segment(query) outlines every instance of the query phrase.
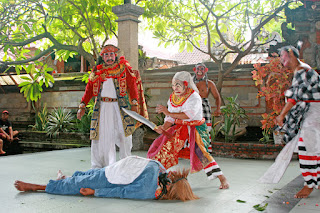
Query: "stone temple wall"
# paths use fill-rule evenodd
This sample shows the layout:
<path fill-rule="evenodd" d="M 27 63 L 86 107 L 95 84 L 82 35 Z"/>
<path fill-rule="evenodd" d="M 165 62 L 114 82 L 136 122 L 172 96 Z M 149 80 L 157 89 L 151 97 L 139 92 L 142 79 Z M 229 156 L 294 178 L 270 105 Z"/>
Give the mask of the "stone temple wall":
<path fill-rule="evenodd" d="M 228 97 L 238 95 L 238 100 L 240 104 L 247 112 L 250 118 L 247 122 L 249 126 L 260 126 L 261 114 L 266 112 L 266 105 L 264 99 L 257 99 L 256 97 L 258 90 L 251 77 L 252 65 L 241 65 L 225 78 L 222 91 L 222 97 Z M 49 111 L 60 106 L 76 110 L 79 104 L 85 89 L 86 84 L 80 80 L 83 73 L 62 73 L 60 74 L 55 74 L 55 85 L 51 88 L 45 88 L 41 96 L 41 105 L 46 104 Z M 151 121 L 157 122 L 155 108 L 157 104 L 166 104 L 171 93 L 171 81 L 174 74 L 179 71 L 188 71 L 193 74 L 192 65 L 187 65 L 164 70 L 147 70 L 143 72 L 142 79 L 144 88 L 151 97 L 148 103 L 148 109 Z M 16 86 L 4 86 L 0 93 L 1 98 L 0 107 L 1 111 L 7 109 L 10 113 L 10 118 L 14 124 L 21 125 L 27 125 L 33 123 L 35 110 L 32 105 L 39 106 L 39 103 L 35 103 L 27 102 Z M 217 69 L 213 64 L 209 63 L 205 65 L 209 67 L 208 77 L 215 82 L 217 81 Z M 209 97 L 213 110 L 215 107 L 215 102 L 212 96 Z"/>
<path fill-rule="evenodd" d="M 222 94 L 222 98 L 234 96 L 238 95 L 238 102 L 246 111 L 250 119 L 246 122 L 250 126 L 260 126 L 261 114 L 266 112 L 266 104 L 264 99 L 258 99 L 257 97 L 258 89 L 252 79 L 252 74 L 251 73 L 254 69 L 252 65 L 239 65 L 230 75 L 226 77 L 223 83 Z M 142 77 L 144 88 L 151 97 L 151 98 L 148 102 L 148 108 L 150 119 L 156 122 L 158 116 L 155 110 L 157 104 L 166 105 L 169 97 L 172 91 L 171 86 L 171 80 L 175 73 L 179 71 L 189 71 L 193 76 L 193 65 L 185 65 L 187 66 L 182 66 L 164 70 L 145 70 Z M 209 69 L 208 78 L 217 83 L 218 75 L 217 67 L 212 63 L 206 63 L 206 65 Z M 215 101 L 212 95 L 210 95 L 209 99 L 213 111 L 215 108 Z"/>

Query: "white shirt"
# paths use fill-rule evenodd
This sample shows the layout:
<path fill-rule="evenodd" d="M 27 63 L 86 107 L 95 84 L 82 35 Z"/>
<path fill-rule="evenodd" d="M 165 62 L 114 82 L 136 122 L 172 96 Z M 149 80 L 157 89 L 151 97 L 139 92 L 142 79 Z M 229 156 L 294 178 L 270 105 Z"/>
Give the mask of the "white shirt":
<path fill-rule="evenodd" d="M 201 97 L 197 92 L 193 92 L 190 96 L 182 106 L 175 107 L 171 105 L 170 98 L 167 103 L 168 105 L 168 111 L 174 113 L 178 113 L 182 112 L 186 114 L 189 118 L 190 119 L 183 119 L 186 121 L 202 120 L 203 116 L 202 101 Z M 165 116 L 165 121 L 167 121 L 173 124 L 175 119 L 169 116 Z"/>

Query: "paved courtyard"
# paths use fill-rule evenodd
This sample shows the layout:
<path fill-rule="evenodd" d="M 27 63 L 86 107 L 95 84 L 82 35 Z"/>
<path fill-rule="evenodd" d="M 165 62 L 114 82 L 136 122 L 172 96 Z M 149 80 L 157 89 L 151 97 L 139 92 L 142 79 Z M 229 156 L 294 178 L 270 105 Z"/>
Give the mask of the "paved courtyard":
<path fill-rule="evenodd" d="M 259 212 L 252 207 L 259 204 L 263 206 L 268 203 L 267 209 L 263 212 L 279 213 L 283 212 L 302 213 L 320 212 L 320 194 L 320 190 L 314 191 L 308 199 L 292 199 L 293 196 L 301 186 L 302 182 L 298 166 L 298 161 L 291 162 L 283 179 L 277 184 L 261 184 L 256 181 L 266 170 L 271 165 L 273 161 L 263 160 L 249 160 L 225 158 L 215 158 L 224 173 L 228 179 L 231 187 L 227 190 L 219 190 L 219 180 L 208 181 L 204 172 L 192 174 L 188 177 L 190 183 L 195 193 L 201 199 L 187 202 L 147 200 L 149 201 L 120 199 L 98 198 L 92 197 L 52 195 L 44 193 L 22 192 L 17 191 L 13 185 L 15 180 L 19 180 L 42 184 L 46 184 L 50 178 L 55 180 L 57 171 L 60 169 L 67 175 L 71 175 L 75 170 L 86 170 L 90 168 L 90 148 L 80 148 L 75 149 L 17 155 L 0 157 L 0 168 L 1 174 L 0 189 L 0 212 L 24 212 L 22 213 L 35 212 L 75 212 L 79 213 L 98 212 L 110 212 L 114 213 L 131 212 L 154 212 L 165 213 L 172 212 L 195 213 L 199 212 L 227 213 L 234 212 L 238 213 Z M 188 160 L 181 160 L 178 167 L 188 167 Z M 147 152 L 139 151 L 132 154 L 145 157 Z"/>

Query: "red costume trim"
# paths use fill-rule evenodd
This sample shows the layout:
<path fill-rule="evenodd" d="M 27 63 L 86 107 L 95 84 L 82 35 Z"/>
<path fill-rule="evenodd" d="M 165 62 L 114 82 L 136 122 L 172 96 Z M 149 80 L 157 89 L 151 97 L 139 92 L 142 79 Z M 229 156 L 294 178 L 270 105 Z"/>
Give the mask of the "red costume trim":
<path fill-rule="evenodd" d="M 109 66 L 97 65 L 97 71 L 92 73 L 89 78 L 89 81 L 86 86 L 85 92 L 81 100 L 86 106 L 93 96 L 97 96 L 99 94 L 101 83 L 107 79 L 107 78 L 111 78 L 115 79 L 119 81 L 120 91 L 120 95 L 125 96 L 128 92 L 130 100 L 134 99 L 138 100 L 138 91 L 136 82 L 136 78 L 134 73 L 131 69 L 131 67 L 128 62 L 123 58 L 125 57 L 120 57 L 120 62 Z"/>
<path fill-rule="evenodd" d="M 175 107 L 179 107 L 183 105 L 192 94 L 193 94 L 194 90 L 193 90 L 190 88 L 188 88 L 186 92 L 183 96 L 184 97 L 180 97 L 184 100 L 182 102 L 176 103 L 175 102 L 175 96 L 174 92 L 170 95 L 170 99 L 169 99 L 172 106 Z"/>

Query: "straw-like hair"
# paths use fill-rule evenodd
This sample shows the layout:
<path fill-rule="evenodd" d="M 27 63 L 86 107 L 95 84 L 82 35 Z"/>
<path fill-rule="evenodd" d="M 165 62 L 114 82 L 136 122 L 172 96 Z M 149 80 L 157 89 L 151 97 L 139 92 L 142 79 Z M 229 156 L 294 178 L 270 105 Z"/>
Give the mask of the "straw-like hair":
<path fill-rule="evenodd" d="M 172 183 L 168 190 L 168 192 L 160 199 L 171 200 L 179 200 L 183 201 L 199 199 L 193 192 L 189 183 L 187 179 L 187 177 L 189 173 L 189 169 L 183 169 L 182 172 L 179 168 L 178 170 L 170 172 L 169 176 L 167 176 L 171 179 Z"/>

